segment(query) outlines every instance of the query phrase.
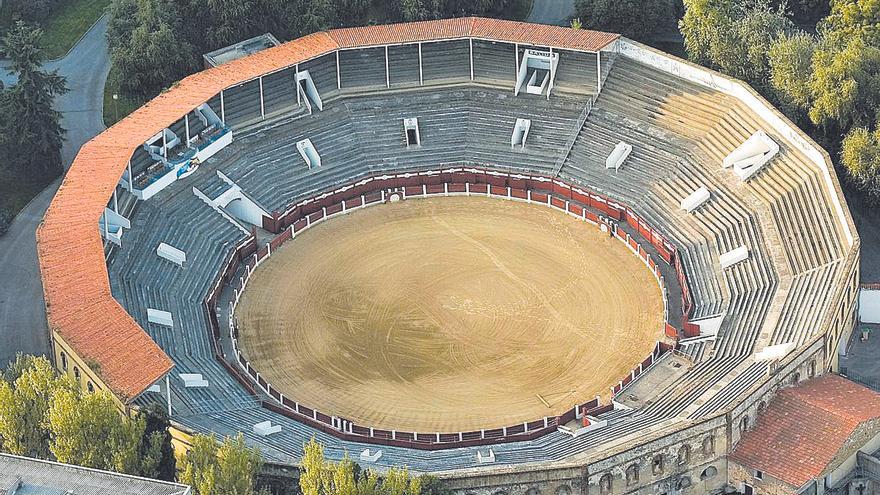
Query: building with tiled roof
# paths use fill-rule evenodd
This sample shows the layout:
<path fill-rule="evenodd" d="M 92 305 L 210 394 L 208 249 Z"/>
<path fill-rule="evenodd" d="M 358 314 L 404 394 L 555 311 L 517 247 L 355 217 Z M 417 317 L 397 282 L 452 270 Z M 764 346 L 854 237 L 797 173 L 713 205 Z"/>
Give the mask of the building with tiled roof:
<path fill-rule="evenodd" d="M 43 460 L 0 453 L 0 495 L 180 495 L 190 495 L 193 491 L 189 486 L 181 484 L 150 479 Z"/>
<path fill-rule="evenodd" d="M 847 487 L 839 486 L 842 481 L 852 482 L 851 473 L 862 466 L 880 465 L 877 459 L 869 459 L 880 447 L 880 394 L 838 375 L 829 374 L 780 391 L 761 412 L 754 427 L 746 432 L 729 457 L 729 475 L 732 484 L 746 493 L 801 493 L 809 489 L 821 493 L 833 489 L 847 493 Z M 878 481 L 876 470 L 866 469 Z"/>
<path fill-rule="evenodd" d="M 728 456 L 760 409 L 783 387 L 836 370 L 839 343 L 848 339 L 855 317 L 860 242 L 828 154 L 746 84 L 614 34 L 479 18 L 463 18 L 318 32 L 188 76 L 82 147 L 37 232 L 39 258 L 56 366 L 86 388 L 111 390 L 123 411 L 159 402 L 169 409 L 176 443 L 184 448 L 192 434 L 234 435 L 239 432 L 273 464 L 296 465 L 304 442 L 316 437 L 333 460 L 349 453 L 365 466 L 380 469 L 402 464 L 446 478 L 456 493 L 477 495 L 673 493 L 719 493 L 728 487 Z M 602 227 L 640 258 L 665 296 L 659 341 L 599 397 L 584 403 L 556 404 L 545 416 L 465 431 L 387 429 L 303 402 L 276 383 L 242 350 L 234 311 L 254 269 L 300 231 L 357 207 L 405 198 L 455 195 L 525 201 Z M 591 352 L 587 342 L 570 352 Z"/>

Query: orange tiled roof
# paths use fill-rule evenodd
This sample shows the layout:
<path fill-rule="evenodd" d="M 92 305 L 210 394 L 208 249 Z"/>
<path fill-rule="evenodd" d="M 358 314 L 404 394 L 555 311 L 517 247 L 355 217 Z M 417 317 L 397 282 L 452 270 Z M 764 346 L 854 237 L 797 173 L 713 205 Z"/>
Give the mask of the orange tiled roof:
<path fill-rule="evenodd" d="M 797 488 L 822 474 L 856 428 L 865 421 L 880 418 L 880 394 L 837 375 L 828 374 L 780 392 L 759 417 L 755 428 L 747 432 L 731 454 L 730 459 L 742 465 L 765 472 Z"/>
<path fill-rule="evenodd" d="M 79 152 L 49 208 L 37 233 L 38 252 L 49 324 L 78 355 L 97 364 L 97 370 L 108 387 L 123 400 L 131 400 L 171 370 L 173 363 L 112 297 L 97 223 L 134 150 L 149 138 L 222 90 L 265 74 L 343 48 L 407 42 L 442 40 L 469 36 L 544 46 L 585 50 L 598 50 L 616 39 L 618 35 L 590 31 L 478 18 L 454 19 L 334 30 L 315 33 L 187 77 L 84 145 Z"/>

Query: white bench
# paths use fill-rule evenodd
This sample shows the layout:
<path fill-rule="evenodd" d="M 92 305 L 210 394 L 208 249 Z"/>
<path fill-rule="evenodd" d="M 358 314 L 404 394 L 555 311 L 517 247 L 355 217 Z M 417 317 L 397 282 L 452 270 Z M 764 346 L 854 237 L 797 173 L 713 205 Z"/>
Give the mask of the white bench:
<path fill-rule="evenodd" d="M 270 420 L 267 420 L 253 425 L 253 433 L 259 436 L 266 437 L 280 432 L 282 428 L 281 425 L 275 425 L 273 426 Z"/>
<path fill-rule="evenodd" d="M 749 256 L 749 249 L 745 246 L 740 246 L 721 255 L 719 261 L 722 269 L 725 269 L 738 263 L 746 260 Z"/>
<path fill-rule="evenodd" d="M 368 447 L 361 452 L 359 457 L 361 461 L 366 462 L 370 462 L 374 463 L 378 461 L 382 457 L 383 453 L 381 450 L 377 449 L 375 451 L 371 451 Z"/>
<path fill-rule="evenodd" d="M 614 148 L 606 159 L 605 165 L 606 169 L 612 169 L 618 170 L 623 163 L 632 151 L 632 146 L 621 141 Z"/>
<path fill-rule="evenodd" d="M 173 328 L 173 318 L 171 312 L 151 308 L 147 308 L 147 317 L 149 322 L 160 325 L 171 327 Z"/>
<path fill-rule="evenodd" d="M 186 256 L 185 252 L 163 242 L 158 245 L 156 253 L 159 257 L 167 260 L 180 266 L 186 261 Z"/>
<path fill-rule="evenodd" d="M 690 213 L 692 212 L 708 200 L 711 195 L 709 191 L 705 186 L 702 186 L 681 201 L 680 208 Z"/>
<path fill-rule="evenodd" d="M 321 158 L 309 138 L 297 142 L 296 147 L 310 170 L 313 166 L 320 167 L 321 165 Z"/>
<path fill-rule="evenodd" d="M 179 376 L 183 383 L 185 388 L 203 388 L 208 386 L 208 381 L 203 378 L 202 374 L 196 373 L 181 373 Z"/>
<path fill-rule="evenodd" d="M 481 464 L 492 463 L 496 462 L 495 452 L 491 449 L 489 449 L 488 454 L 484 456 L 479 450 L 477 453 L 477 462 Z"/>
<path fill-rule="evenodd" d="M 739 177 L 741 181 L 745 181 L 756 173 L 773 158 L 779 150 L 779 145 L 774 141 L 763 131 L 759 130 L 752 135 L 744 142 L 723 159 L 722 164 L 723 168 L 733 167 L 735 174 Z"/>

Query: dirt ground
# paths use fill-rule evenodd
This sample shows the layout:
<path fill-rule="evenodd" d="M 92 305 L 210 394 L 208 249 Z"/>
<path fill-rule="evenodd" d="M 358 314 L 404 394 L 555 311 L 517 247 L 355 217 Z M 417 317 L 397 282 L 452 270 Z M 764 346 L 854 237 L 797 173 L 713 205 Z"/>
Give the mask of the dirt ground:
<path fill-rule="evenodd" d="M 256 271 L 237 310 L 243 353 L 272 385 L 300 403 L 365 426 L 418 432 L 453 432 L 505 426 L 559 414 L 598 395 L 607 396 L 611 387 L 649 354 L 662 335 L 663 297 L 650 271 L 624 245 L 593 226 L 543 206 L 483 198 L 459 197 L 411 200 L 372 207 L 326 221 L 302 233 L 282 247 Z"/>

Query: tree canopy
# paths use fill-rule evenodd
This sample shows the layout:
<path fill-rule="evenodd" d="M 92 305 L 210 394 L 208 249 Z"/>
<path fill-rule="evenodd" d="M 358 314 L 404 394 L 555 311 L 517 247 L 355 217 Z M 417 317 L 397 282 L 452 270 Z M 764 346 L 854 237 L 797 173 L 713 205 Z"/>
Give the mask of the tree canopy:
<path fill-rule="evenodd" d="M 619 33 L 627 37 L 638 40 L 645 40 L 655 33 L 659 26 L 663 25 L 663 20 L 669 18 L 673 7 L 672 0 L 577 0 L 575 4 L 575 11 L 583 28 L 603 30 Z"/>
<path fill-rule="evenodd" d="M 221 445 L 212 435 L 194 435 L 192 442 L 192 447 L 181 460 L 180 481 L 193 487 L 195 494 L 206 495 L 221 493 L 233 495 L 251 495 L 255 493 L 255 477 L 260 471 L 263 462 L 259 451 L 248 448 L 245 444 L 243 436 L 240 432 L 236 437 L 226 437 Z"/>

